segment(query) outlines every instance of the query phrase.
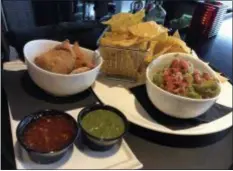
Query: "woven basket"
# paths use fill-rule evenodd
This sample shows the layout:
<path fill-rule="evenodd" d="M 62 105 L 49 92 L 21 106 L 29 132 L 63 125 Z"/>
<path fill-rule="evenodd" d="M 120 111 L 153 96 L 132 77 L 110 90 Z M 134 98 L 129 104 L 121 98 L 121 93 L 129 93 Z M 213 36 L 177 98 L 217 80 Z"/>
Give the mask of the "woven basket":
<path fill-rule="evenodd" d="M 144 59 L 147 55 L 147 51 L 141 51 L 139 50 L 114 47 L 100 46 L 99 48 L 99 52 L 102 57 L 103 57 L 104 61 L 104 62 L 102 66 L 102 72 L 109 76 L 114 77 L 134 80 L 136 81 L 140 80 L 143 76 L 146 68 L 146 66 L 144 63 Z"/>

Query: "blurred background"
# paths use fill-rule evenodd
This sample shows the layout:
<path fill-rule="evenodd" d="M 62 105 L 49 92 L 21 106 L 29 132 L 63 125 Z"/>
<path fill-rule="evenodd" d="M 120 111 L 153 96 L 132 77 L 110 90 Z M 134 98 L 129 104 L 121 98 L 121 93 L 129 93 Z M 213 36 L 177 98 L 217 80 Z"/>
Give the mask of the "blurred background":
<path fill-rule="evenodd" d="M 42 26 L 47 25 L 56 24 L 60 22 L 73 22 L 77 21 L 98 20 L 102 18 L 115 13 L 124 12 L 131 12 L 135 2 L 143 4 L 142 8 L 146 7 L 147 4 L 153 2 L 155 3 L 156 1 L 147 0 L 137 1 L 139 0 L 133 1 L 105 0 L 58 0 L 60 1 L 46 0 L 41 1 L 35 0 L 2 0 L 1 11 L 2 15 L 3 26 L 7 29 L 11 30 Z M 186 0 L 174 1 L 164 0 L 162 5 L 167 13 L 166 22 L 172 19 L 181 17 L 183 14 L 187 14 L 192 15 L 195 8 L 197 4 L 197 0 Z M 232 1 L 220 1 L 228 6 L 228 12 L 232 12 Z"/>
<path fill-rule="evenodd" d="M 94 28 L 101 21 L 109 19 L 114 14 L 121 12 L 130 12 L 134 13 L 139 10 L 144 8 L 146 10 L 147 20 L 163 21 L 159 24 L 164 24 L 166 27 L 176 29 L 187 32 L 187 28 L 191 25 L 191 21 L 193 17 L 195 10 L 197 10 L 198 4 L 204 1 L 190 0 L 179 0 L 175 1 L 171 0 L 136 0 L 132 1 L 108 0 L 60 0 L 56 1 L 52 0 L 1 0 L 1 22 L 2 20 L 1 28 L 2 36 L 1 40 L 2 44 L 2 50 L 6 56 L 5 59 L 9 56 L 9 52 L 11 52 L 11 58 L 22 55 L 22 53 L 17 48 L 17 42 L 28 41 L 26 38 L 29 34 L 36 34 L 38 38 L 45 34 L 49 35 L 54 34 L 53 30 L 59 35 L 61 30 L 68 29 L 71 29 L 74 33 L 76 28 L 82 27 Z M 221 2 L 226 8 L 222 13 L 220 18 L 232 17 L 232 1 L 215 1 L 216 2 Z M 212 35 L 207 35 L 210 37 L 217 34 L 218 28 L 214 31 L 210 31 Z M 209 2 L 213 2 L 214 0 L 206 0 Z M 58 39 L 64 39 L 61 35 Z M 92 44 L 90 48 L 96 48 Z M 20 40 L 25 36 L 25 40 Z M 59 28 L 58 25 L 64 26 Z M 200 21 L 202 19 L 195 19 Z M 197 22 L 195 26 L 198 27 Z M 97 38 L 99 35 L 95 34 Z M 87 43 L 83 42 L 85 46 Z M 15 47 L 17 52 L 15 54 Z M 40 31 L 44 29 L 45 31 Z"/>

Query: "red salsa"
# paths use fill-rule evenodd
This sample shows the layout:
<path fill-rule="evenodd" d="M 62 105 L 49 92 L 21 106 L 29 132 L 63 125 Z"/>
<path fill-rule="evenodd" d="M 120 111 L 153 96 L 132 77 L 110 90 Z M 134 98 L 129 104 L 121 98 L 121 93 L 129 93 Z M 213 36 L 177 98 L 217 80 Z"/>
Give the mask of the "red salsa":
<path fill-rule="evenodd" d="M 34 122 L 30 123 L 25 130 L 24 135 L 24 144 L 29 148 L 36 151 L 41 152 L 57 151 L 61 149 L 71 142 L 76 133 L 76 127 L 74 123 L 72 121 L 65 117 L 61 115 L 56 115 L 52 116 L 43 116 L 39 119 Z"/>

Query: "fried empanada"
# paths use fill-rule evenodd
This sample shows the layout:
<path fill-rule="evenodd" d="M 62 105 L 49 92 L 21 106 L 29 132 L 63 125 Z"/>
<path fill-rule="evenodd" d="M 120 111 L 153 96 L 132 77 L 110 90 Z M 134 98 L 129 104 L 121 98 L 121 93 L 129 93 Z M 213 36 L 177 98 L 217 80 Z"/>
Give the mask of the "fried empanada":
<path fill-rule="evenodd" d="M 50 71 L 56 73 L 65 74 L 69 74 L 74 69 L 76 58 L 76 56 L 73 50 L 70 45 L 69 41 L 67 40 L 62 43 L 62 44 L 57 46 L 53 49 L 37 57 L 36 56 L 35 62 L 38 66 L 48 71 Z"/>
<path fill-rule="evenodd" d="M 77 69 L 76 69 L 71 72 L 71 74 L 76 74 L 88 71 L 91 69 L 87 67 L 81 67 Z"/>
<path fill-rule="evenodd" d="M 81 50 L 78 43 L 76 41 L 73 46 L 74 53 L 76 54 L 76 59 L 74 68 L 76 69 L 82 67 L 87 67 L 91 69 L 92 68 L 94 68 L 94 65 L 91 60 L 88 60 L 88 58 L 86 58 L 84 54 Z"/>

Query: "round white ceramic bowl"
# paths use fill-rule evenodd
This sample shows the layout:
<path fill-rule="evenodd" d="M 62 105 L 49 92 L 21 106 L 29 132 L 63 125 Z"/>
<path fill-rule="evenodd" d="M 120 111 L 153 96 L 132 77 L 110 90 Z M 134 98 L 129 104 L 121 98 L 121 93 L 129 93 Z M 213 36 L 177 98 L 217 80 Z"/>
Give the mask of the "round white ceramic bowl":
<path fill-rule="evenodd" d="M 173 59 L 178 57 L 178 58 L 187 60 L 191 62 L 194 66 L 196 68 L 203 72 L 204 71 L 208 73 L 217 79 L 215 72 L 205 63 L 202 61 L 193 57 L 192 55 L 181 53 L 169 53 L 161 56 L 151 62 L 147 68 L 146 73 L 146 83 L 147 93 L 149 98 L 156 108 L 157 108 L 165 114 L 166 114 L 173 117 L 185 119 L 197 117 L 207 111 L 215 102 L 218 99 L 219 95 L 213 98 L 205 99 L 194 99 L 186 97 L 175 95 L 164 90 L 159 87 L 152 82 L 153 74 L 154 73 L 158 70 L 163 68 L 172 62 Z M 221 88 L 220 82 L 219 84 L 220 88 Z"/>
<path fill-rule="evenodd" d="M 96 79 L 103 61 L 102 57 L 97 53 L 93 51 L 83 48 L 80 49 L 85 53 L 87 57 L 94 61 L 96 67 L 89 71 L 82 73 L 70 75 L 59 74 L 50 72 L 43 69 L 37 66 L 34 62 L 35 57 L 51 49 L 57 45 L 61 43 L 61 42 L 49 40 L 45 40 L 41 39 L 42 40 L 34 40 L 29 42 L 25 45 L 23 50 L 24 52 L 25 60 L 29 74 L 32 79 L 35 83 L 37 85 L 45 91 L 52 95 L 59 96 L 66 96 L 75 94 L 83 91 L 89 88 L 93 84 Z"/>

